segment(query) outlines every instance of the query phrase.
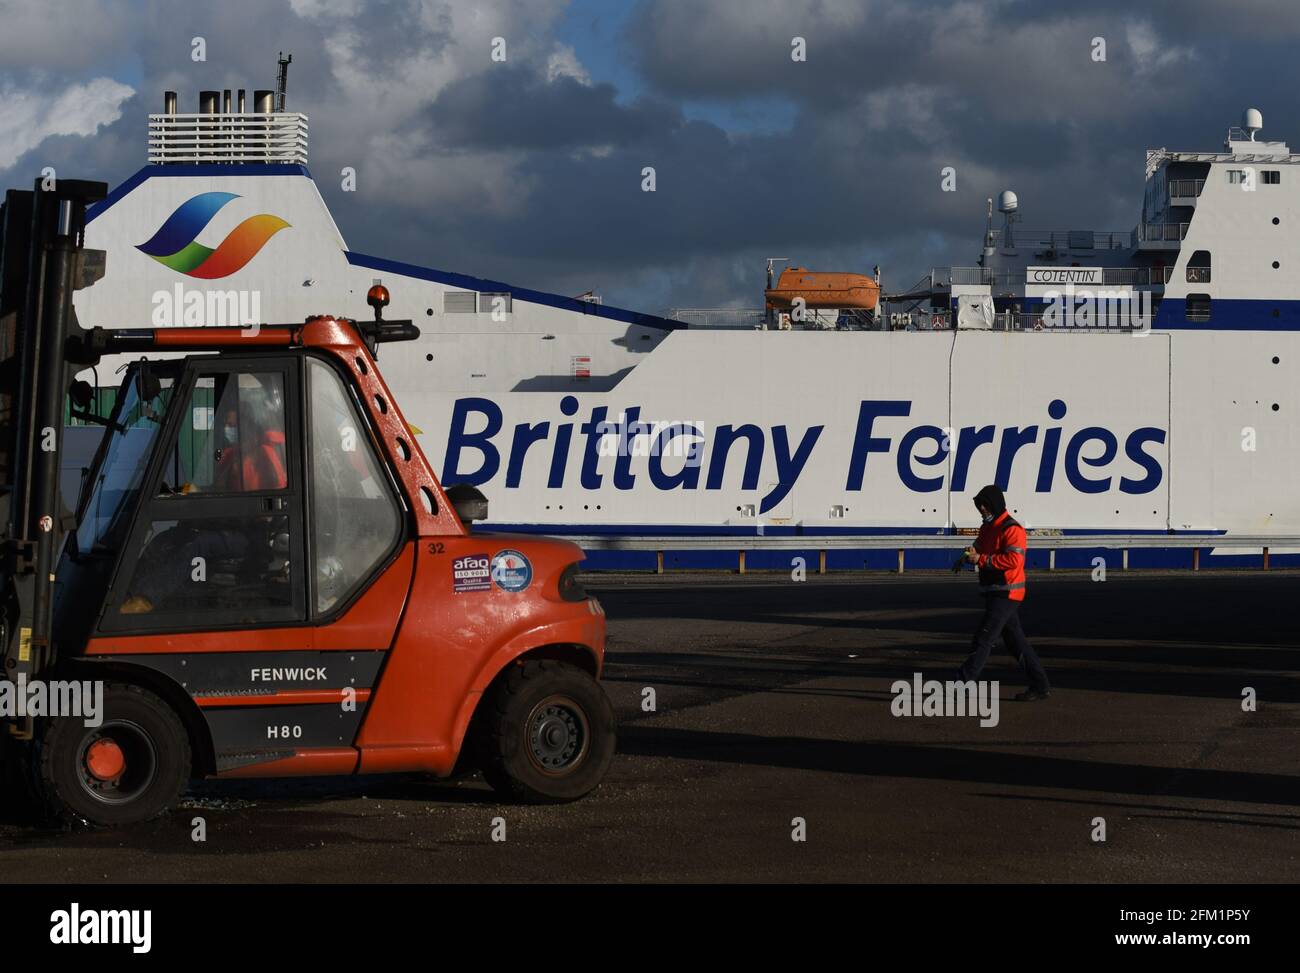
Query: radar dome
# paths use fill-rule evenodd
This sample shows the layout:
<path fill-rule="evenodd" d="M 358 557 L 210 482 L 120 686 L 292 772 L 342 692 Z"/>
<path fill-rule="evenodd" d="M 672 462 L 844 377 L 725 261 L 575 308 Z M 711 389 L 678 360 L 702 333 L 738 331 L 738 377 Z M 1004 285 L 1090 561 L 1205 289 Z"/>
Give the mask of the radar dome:
<path fill-rule="evenodd" d="M 1018 199 L 1016 195 L 1013 191 L 1008 190 L 1000 193 L 998 199 L 998 209 L 1000 213 L 1009 214 L 1015 212 L 1018 208 Z"/>
<path fill-rule="evenodd" d="M 1252 141 L 1255 133 L 1262 128 L 1262 115 L 1260 111 L 1253 108 L 1249 108 L 1243 113 L 1242 124 L 1242 128 L 1250 133 Z"/>

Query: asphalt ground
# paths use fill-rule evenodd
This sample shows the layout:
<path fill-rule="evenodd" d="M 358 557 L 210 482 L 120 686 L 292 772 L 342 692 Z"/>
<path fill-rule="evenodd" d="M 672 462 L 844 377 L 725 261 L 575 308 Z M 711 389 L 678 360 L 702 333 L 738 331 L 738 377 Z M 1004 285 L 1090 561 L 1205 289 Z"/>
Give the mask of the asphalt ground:
<path fill-rule="evenodd" d="M 1022 619 L 1055 684 L 1049 701 L 1014 703 L 1022 681 L 1007 656 L 995 654 L 985 677 L 1000 680 L 999 723 L 983 728 L 976 717 L 895 717 L 890 685 L 917 672 L 946 679 L 964 656 L 981 609 L 970 578 L 939 574 L 835 574 L 796 582 L 784 574 L 591 575 L 585 579 L 610 618 L 606 685 L 621 720 L 619 754 L 603 787 L 582 802 L 553 808 L 501 804 L 478 778 L 446 783 L 412 776 L 202 783 L 166 817 L 129 829 L 44 831 L 0 819 L 0 877 L 6 882 L 697 882 L 1294 882 L 1300 879 L 1300 571 L 1115 574 L 1098 583 L 1083 573 L 1033 574 Z M 206 842 L 190 838 L 197 817 L 206 824 Z M 1242 709 L 1247 686 L 1258 698 L 1254 712 Z"/>

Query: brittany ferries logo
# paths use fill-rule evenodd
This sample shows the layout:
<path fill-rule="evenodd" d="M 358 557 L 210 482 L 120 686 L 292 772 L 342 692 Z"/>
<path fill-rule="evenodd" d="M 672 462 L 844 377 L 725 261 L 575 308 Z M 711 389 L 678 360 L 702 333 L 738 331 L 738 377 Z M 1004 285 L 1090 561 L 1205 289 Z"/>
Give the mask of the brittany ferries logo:
<path fill-rule="evenodd" d="M 214 250 L 196 242 L 196 238 L 220 210 L 239 195 L 225 192 L 206 192 L 193 197 L 179 206 L 148 241 L 136 247 L 161 264 L 193 278 L 214 279 L 226 277 L 242 269 L 276 233 L 290 225 L 279 217 L 269 214 L 260 214 L 249 217 L 233 229 Z"/>
<path fill-rule="evenodd" d="M 613 465 L 600 468 L 607 436 L 627 442 L 656 426 L 641 419 L 641 406 L 627 407 L 616 421 L 609 418 L 609 406 L 592 407 L 587 421 L 523 423 L 506 432 L 504 410 L 490 398 L 468 397 L 455 400 L 442 472 L 444 482 L 478 485 L 493 481 L 504 468 L 506 489 L 521 489 L 530 449 L 538 451 L 547 489 L 562 489 L 574 483 L 584 491 L 635 489 L 646 481 L 659 491 L 722 491 L 729 466 L 744 462 L 741 489 L 754 492 L 767 479 L 757 510 L 761 514 L 778 507 L 799 480 L 827 427 L 819 424 L 801 430 L 783 424 L 764 428 L 755 423 L 719 425 L 710 430 L 698 423 L 671 423 L 660 428 L 649 451 L 617 448 Z M 926 423 L 912 424 L 912 400 L 861 400 L 851 450 L 835 458 L 847 492 L 864 492 L 868 469 L 893 468 L 900 483 L 912 493 L 964 492 L 974 457 L 996 464 L 994 482 L 1005 488 L 1018 474 L 1033 477 L 1035 493 L 1050 493 L 1064 485 L 1080 494 L 1122 493 L 1136 497 L 1154 492 L 1162 482 L 1166 430 L 1153 425 L 1117 430 L 1093 424 L 1066 430 L 1067 402 L 1054 398 L 1031 424 L 1003 427 L 988 423 L 953 429 Z M 563 417 L 576 417 L 580 401 L 570 394 L 559 401 Z M 673 449 L 678 437 L 690 442 L 689 450 Z M 644 470 L 633 468 L 633 457 L 645 456 Z M 766 459 L 773 476 L 759 477 Z"/>

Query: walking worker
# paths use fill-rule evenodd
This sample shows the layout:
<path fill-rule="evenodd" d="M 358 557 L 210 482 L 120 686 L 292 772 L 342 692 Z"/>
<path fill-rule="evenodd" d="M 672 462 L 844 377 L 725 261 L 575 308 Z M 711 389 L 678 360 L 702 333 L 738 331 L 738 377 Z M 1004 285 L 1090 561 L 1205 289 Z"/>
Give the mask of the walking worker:
<path fill-rule="evenodd" d="M 1050 684 L 1041 662 L 1024 634 L 1018 612 L 1026 593 L 1025 565 L 1027 538 L 1025 530 L 1007 511 L 1003 492 L 995 485 L 987 485 L 976 494 L 974 501 L 983 521 L 975 545 L 966 549 L 963 560 L 976 566 L 982 596 L 985 602 L 984 615 L 972 641 L 972 651 L 959 670 L 961 681 L 978 680 L 995 642 L 1001 637 L 1025 673 L 1029 687 L 1014 698 L 1025 703 L 1050 696 Z"/>

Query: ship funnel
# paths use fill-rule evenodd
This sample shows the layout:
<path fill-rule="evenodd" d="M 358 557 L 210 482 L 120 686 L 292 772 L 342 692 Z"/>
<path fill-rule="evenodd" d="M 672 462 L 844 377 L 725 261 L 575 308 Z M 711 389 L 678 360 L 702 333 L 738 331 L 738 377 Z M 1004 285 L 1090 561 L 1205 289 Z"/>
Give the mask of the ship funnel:
<path fill-rule="evenodd" d="M 1256 132 L 1262 129 L 1262 115 L 1259 110 L 1252 108 L 1247 108 L 1243 114 L 1242 121 L 1242 128 L 1247 132 L 1250 141 L 1254 141 Z"/>
<path fill-rule="evenodd" d="M 151 165 L 186 164 L 274 164 L 307 165 L 307 115 L 275 110 L 275 90 L 265 89 L 253 91 L 253 112 L 263 117 L 255 119 L 247 114 L 246 90 L 221 89 L 200 91 L 197 113 L 179 113 L 176 91 L 165 91 L 162 113 L 149 115 L 148 160 Z"/>

